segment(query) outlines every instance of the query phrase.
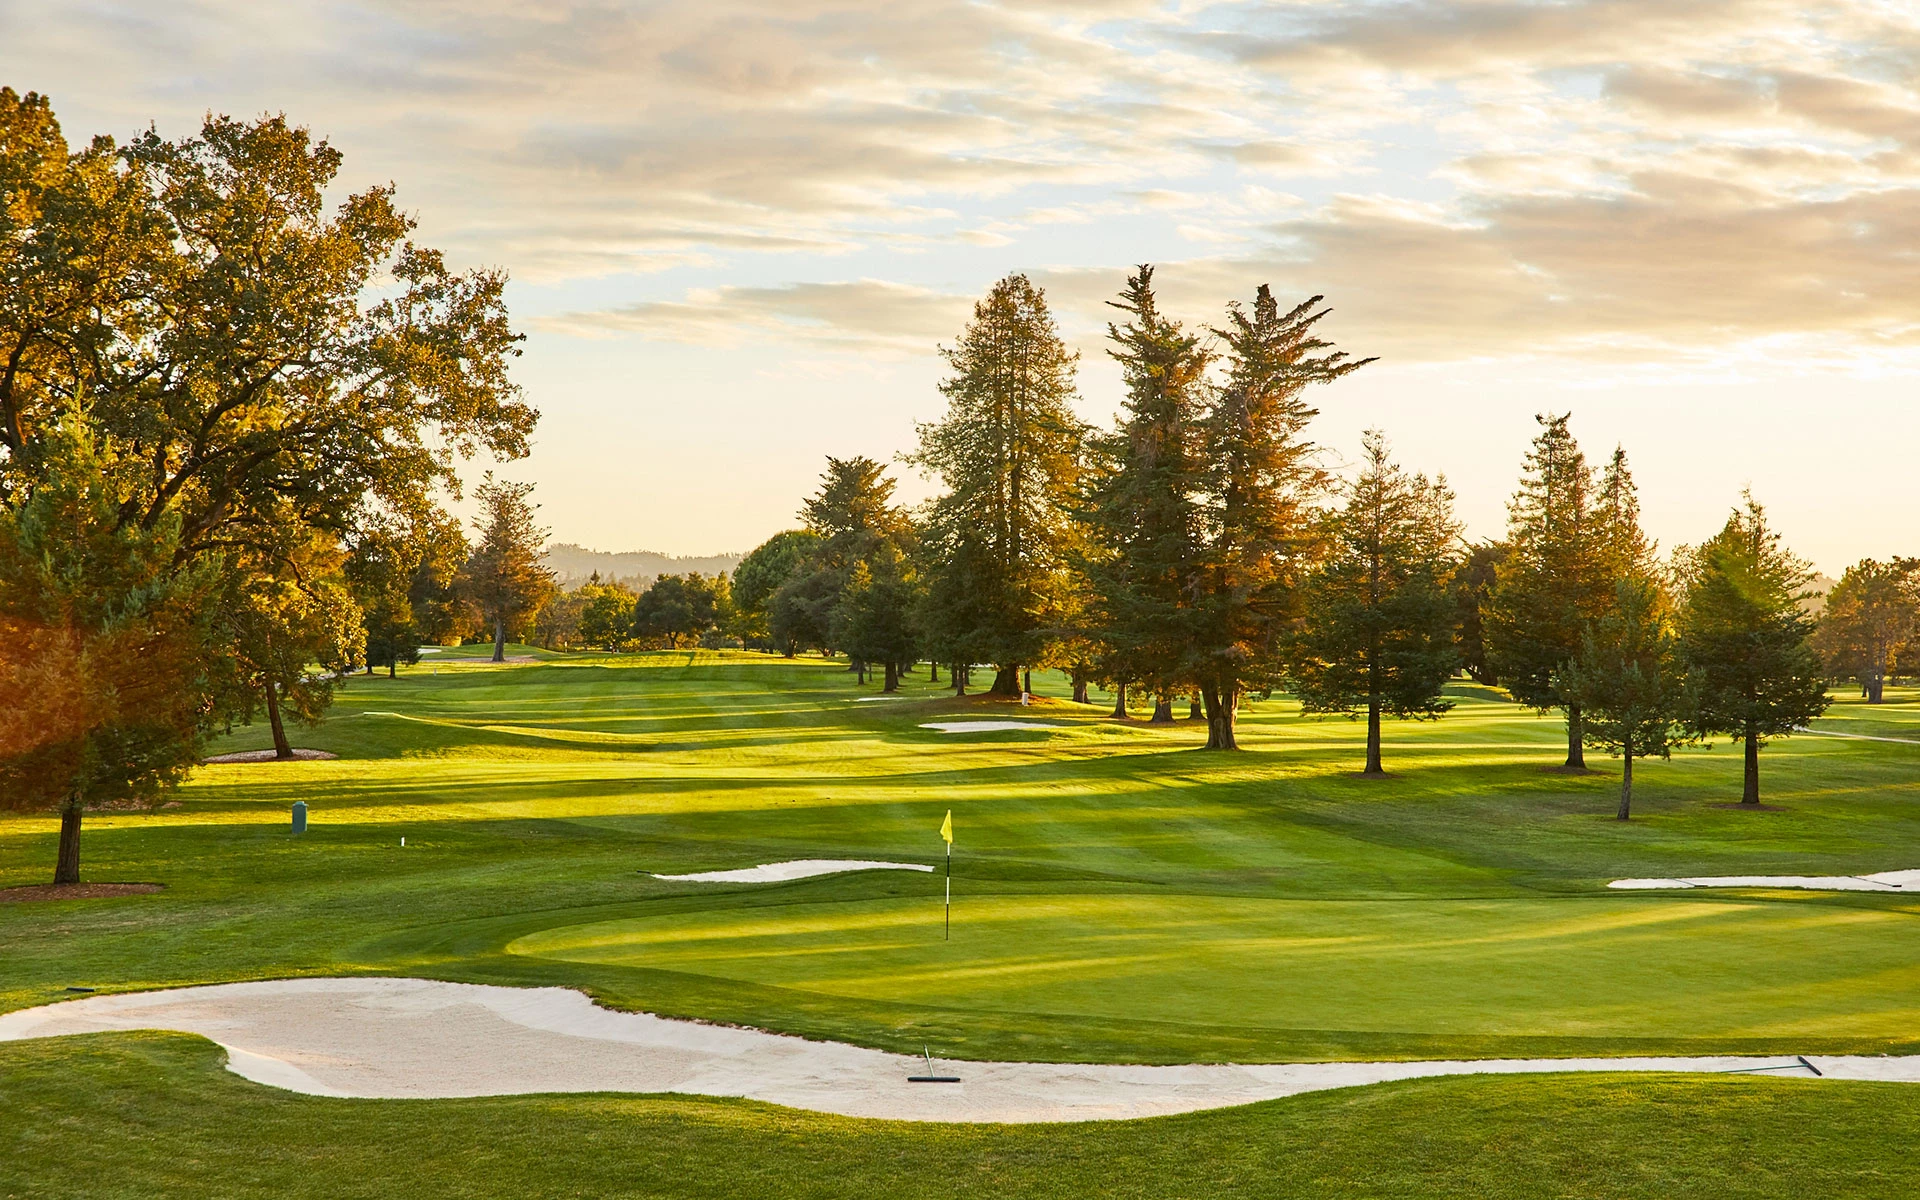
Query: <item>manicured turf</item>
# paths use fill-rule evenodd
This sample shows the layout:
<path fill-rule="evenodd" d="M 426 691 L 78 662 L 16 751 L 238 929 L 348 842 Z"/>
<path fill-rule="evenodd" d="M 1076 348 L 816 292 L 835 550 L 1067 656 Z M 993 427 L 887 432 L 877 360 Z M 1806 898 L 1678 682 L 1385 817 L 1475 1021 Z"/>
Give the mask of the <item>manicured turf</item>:
<path fill-rule="evenodd" d="M 1197 724 L 1152 728 L 1058 702 L 1014 713 L 1067 723 L 1061 731 L 944 735 L 917 726 L 949 713 L 1009 715 L 1008 705 L 954 700 L 917 677 L 906 700 L 871 704 L 837 664 L 691 652 L 490 667 L 469 647 L 402 673 L 351 682 L 329 722 L 295 740 L 342 754 L 340 761 L 205 767 L 170 810 L 90 816 L 84 843 L 88 879 L 163 881 L 160 895 L 0 907 L 0 1007 L 44 1003 L 70 984 L 117 989 L 306 973 L 411 974 L 485 982 L 574 984 L 613 1004 L 963 1057 L 1163 1061 L 1665 1052 L 1870 1052 L 1920 1049 L 1920 901 L 1892 894 L 1606 892 L 1609 877 L 1752 872 L 1861 873 L 1920 865 L 1920 745 L 1815 736 L 1775 744 L 1763 758 L 1769 812 L 1737 812 L 1737 746 L 1695 751 L 1642 768 L 1635 822 L 1611 822 L 1617 765 L 1583 778 L 1555 774 L 1561 726 L 1466 685 L 1445 721 L 1390 728 L 1388 781 L 1358 780 L 1359 727 L 1301 717 L 1283 700 L 1251 706 L 1244 754 L 1205 754 Z M 938 876 L 882 872 L 761 886 L 664 883 L 641 873 L 726 868 L 801 856 L 939 860 L 938 822 L 951 807 L 957 828 L 955 939 L 941 940 Z M 43 881 L 53 857 L 50 819 L 0 820 L 0 885 Z M 1920 708 L 1904 693 L 1886 707 L 1842 703 L 1821 727 L 1920 738 Z M 295 839 L 285 821 L 292 799 L 309 802 L 313 829 Z M 239 731 L 217 750 L 265 745 L 259 728 Z"/>
<path fill-rule="evenodd" d="M 352 1101 L 301 1097 L 252 1085 L 220 1070 L 217 1047 L 185 1035 L 132 1034 L 0 1045 L 0 1198 L 309 1197 L 511 1198 L 924 1197 L 1192 1200 L 1305 1197 L 1645 1200 L 1895 1197 L 1920 1191 L 1920 1162 L 1909 1151 L 1920 1134 L 1920 1086 L 1738 1077 L 1578 1076 L 1425 1080 L 1324 1093 L 1193 1116 L 1094 1125 L 968 1126 L 859 1122 L 746 1103 L 675 1097 L 539 1097 L 454 1101 Z"/>
<path fill-rule="evenodd" d="M 1283 700 L 1249 708 L 1242 755 L 1207 755 L 1197 724 L 1150 728 L 1056 702 L 1023 711 L 910 682 L 906 700 L 867 704 L 839 665 L 709 653 L 563 657 L 496 668 L 470 647 L 387 678 L 353 680 L 328 723 L 295 738 L 340 760 L 205 767 L 166 810 L 90 815 L 83 845 L 88 880 L 164 882 L 156 895 L 0 906 L 0 1009 L 58 1000 L 68 985 L 123 989 L 299 974 L 373 973 L 583 987 L 608 1003 L 959 1057 L 1166 1061 L 1671 1052 L 1920 1051 L 1920 902 L 1910 896 L 1768 892 L 1608 893 L 1607 878 L 1712 873 L 1859 873 L 1920 866 L 1920 703 L 1839 704 L 1820 729 L 1911 741 L 1803 736 L 1766 751 L 1766 812 L 1737 812 L 1738 748 L 1725 745 L 1642 767 L 1634 822 L 1613 823 L 1617 765 L 1581 778 L 1558 774 L 1561 727 L 1469 686 L 1444 722 L 1389 728 L 1389 781 L 1359 780 L 1360 728 L 1302 718 Z M 1120 1126 L 995 1128 L 887 1125 L 693 1098 L 572 1097 L 422 1102 L 322 1101 L 259 1088 L 218 1070 L 218 1049 L 194 1038 L 139 1033 L 0 1046 L 0 1198 L 20 1196 L 1508 1196 L 1888 1196 L 1915 1192 L 1920 1087 L 1777 1079 L 1578 1076 L 1425 1080 Z M 938 821 L 951 807 L 958 831 L 954 940 L 940 938 L 939 876 L 887 871 L 766 885 L 676 885 L 646 876 L 813 856 L 939 861 Z M 54 855 L 52 820 L 0 818 L 0 886 L 45 882 Z M 953 714 L 1048 718 L 1068 729 L 945 736 L 917 726 Z M 257 728 L 238 731 L 215 751 L 264 747 Z M 312 830 L 291 836 L 287 807 L 307 800 Z"/>

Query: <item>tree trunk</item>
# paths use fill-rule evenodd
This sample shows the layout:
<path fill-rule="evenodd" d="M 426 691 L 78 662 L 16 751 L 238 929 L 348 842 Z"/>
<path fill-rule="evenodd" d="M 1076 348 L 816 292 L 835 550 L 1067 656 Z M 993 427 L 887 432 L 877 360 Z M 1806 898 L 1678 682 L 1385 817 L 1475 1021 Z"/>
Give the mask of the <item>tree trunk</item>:
<path fill-rule="evenodd" d="M 1172 723 L 1174 719 L 1172 712 L 1172 701 L 1169 695 L 1159 695 L 1149 723 Z"/>
<path fill-rule="evenodd" d="M 963 664 L 955 663 L 950 665 L 950 677 L 957 698 L 967 696 L 967 671 Z"/>
<path fill-rule="evenodd" d="M 1126 719 L 1128 715 L 1126 704 L 1126 697 L 1127 687 L 1125 683 L 1118 683 L 1115 687 L 1115 703 L 1111 715 L 1113 719 Z"/>
<path fill-rule="evenodd" d="M 1197 721 L 1205 719 L 1202 693 L 1196 692 L 1189 696 L 1189 710 L 1188 719 Z"/>
<path fill-rule="evenodd" d="M 1616 820 L 1627 821 L 1630 817 L 1630 809 L 1634 752 L 1630 738 L 1623 745 L 1623 769 L 1621 794 Z"/>
<path fill-rule="evenodd" d="M 1020 691 L 1020 669 L 1018 664 L 1008 664 L 997 668 L 994 682 L 990 690 L 991 695 L 1017 698 Z"/>
<path fill-rule="evenodd" d="M 275 749 L 275 757 L 279 759 L 293 759 L 293 752 L 287 737 L 280 711 L 276 683 L 269 679 L 264 688 L 268 715 Z"/>
<path fill-rule="evenodd" d="M 1577 705 L 1568 705 L 1567 710 L 1568 732 L 1568 753 L 1564 768 L 1571 770 L 1586 770 L 1584 758 L 1583 727 L 1581 707 Z"/>
<path fill-rule="evenodd" d="M 939 682 L 937 662 L 929 660 L 929 684 L 936 684 Z"/>
<path fill-rule="evenodd" d="M 883 693 L 896 693 L 899 688 L 899 674 L 897 664 L 889 662 L 884 665 L 884 680 Z"/>
<path fill-rule="evenodd" d="M 1744 783 L 1741 804 L 1758 805 L 1760 801 L 1759 774 L 1759 754 L 1760 748 L 1752 722 L 1748 722 L 1745 729 L 1744 764 Z"/>
<path fill-rule="evenodd" d="M 1384 776 L 1381 755 L 1381 722 L 1379 701 L 1376 695 L 1370 698 L 1368 710 L 1366 764 L 1363 774 L 1372 777 Z"/>
<path fill-rule="evenodd" d="M 370 677 L 375 673 L 375 665 L 370 658 L 365 665 L 365 674 Z"/>
<path fill-rule="evenodd" d="M 1075 669 L 1072 674 L 1072 702 L 1079 704 L 1090 704 L 1089 693 L 1089 685 L 1085 670 Z"/>
<path fill-rule="evenodd" d="M 504 654 L 505 638 L 503 618 L 496 617 L 494 647 L 492 661 L 496 663 L 504 663 Z"/>
<path fill-rule="evenodd" d="M 1208 726 L 1208 739 L 1206 748 L 1210 750 L 1237 750 L 1236 718 L 1238 689 L 1231 684 L 1225 691 L 1213 683 L 1202 686 L 1201 694 Z"/>
<path fill-rule="evenodd" d="M 1868 704 L 1879 704 L 1883 703 L 1884 685 L 1884 676 L 1875 675 L 1869 678 L 1866 687 Z"/>
<path fill-rule="evenodd" d="M 390 679 L 397 678 L 397 657 L 389 661 L 389 671 Z"/>
<path fill-rule="evenodd" d="M 61 824 L 55 873 L 53 883 L 57 885 L 80 883 L 80 849 L 79 841 L 83 812 L 82 797 L 75 790 L 61 807 Z"/>
<path fill-rule="evenodd" d="M 1023 673 L 1022 691 L 1031 696 L 1033 690 L 1031 668 L 1026 668 Z"/>

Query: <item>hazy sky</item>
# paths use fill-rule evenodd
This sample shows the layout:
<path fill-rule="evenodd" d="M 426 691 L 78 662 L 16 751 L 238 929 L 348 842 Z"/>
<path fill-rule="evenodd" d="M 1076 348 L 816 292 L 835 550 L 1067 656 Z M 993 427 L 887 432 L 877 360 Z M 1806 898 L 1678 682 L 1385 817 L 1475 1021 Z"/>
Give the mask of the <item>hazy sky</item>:
<path fill-rule="evenodd" d="M 935 350 L 997 276 L 1023 269 L 1045 287 L 1082 358 L 1083 414 L 1105 422 L 1115 406 L 1119 373 L 1102 352 L 1103 306 L 1132 263 L 1153 261 L 1171 310 L 1201 325 L 1266 281 L 1287 299 L 1323 292 L 1336 311 L 1322 327 L 1345 348 L 1382 361 L 1318 394 L 1317 440 L 1350 457 L 1364 428 L 1382 427 L 1408 464 L 1450 476 L 1473 535 L 1497 535 L 1535 412 L 1567 410 L 1593 458 L 1623 442 L 1635 466 L 1649 528 L 1666 544 L 1705 537 L 1749 484 L 1797 548 L 1830 573 L 1861 556 L 1920 553 L 1909 458 L 1920 446 L 1920 6 L 1909 0 L 1470 0 L 1399 3 L 1007 3 L 684 0 L 652 3 L 0 0 L 0 83 L 50 94 L 69 135 L 191 132 L 205 113 L 285 112 L 346 152 L 345 187 L 395 181 L 430 243 L 463 264 L 506 266 L 527 348 L 516 375 L 543 413 L 534 456 L 506 473 L 534 481 L 557 539 L 690 554 L 747 548 L 786 525 L 828 453 L 892 458 L 941 407 Z M 928 486 L 902 468 L 909 498 Z"/>

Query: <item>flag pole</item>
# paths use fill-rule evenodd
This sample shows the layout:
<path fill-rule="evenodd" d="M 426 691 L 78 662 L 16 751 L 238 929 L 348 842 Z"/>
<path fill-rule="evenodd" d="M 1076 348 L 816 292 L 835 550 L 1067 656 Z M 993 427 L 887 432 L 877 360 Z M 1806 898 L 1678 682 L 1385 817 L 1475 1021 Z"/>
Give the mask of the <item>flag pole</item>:
<path fill-rule="evenodd" d="M 951 841 L 946 844 L 945 918 L 945 939 L 950 941 L 951 933 Z"/>

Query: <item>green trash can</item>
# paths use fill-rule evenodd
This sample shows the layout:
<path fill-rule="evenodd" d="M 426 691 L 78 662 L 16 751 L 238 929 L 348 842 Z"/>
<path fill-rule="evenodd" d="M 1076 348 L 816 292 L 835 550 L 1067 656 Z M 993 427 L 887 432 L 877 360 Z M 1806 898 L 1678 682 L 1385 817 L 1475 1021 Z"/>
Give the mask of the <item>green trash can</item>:
<path fill-rule="evenodd" d="M 301 834 L 307 830 L 307 804 L 303 801 L 295 801 L 292 807 L 292 833 Z"/>

